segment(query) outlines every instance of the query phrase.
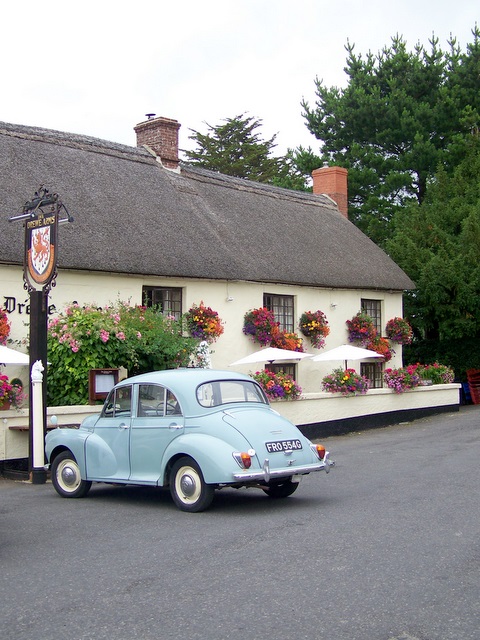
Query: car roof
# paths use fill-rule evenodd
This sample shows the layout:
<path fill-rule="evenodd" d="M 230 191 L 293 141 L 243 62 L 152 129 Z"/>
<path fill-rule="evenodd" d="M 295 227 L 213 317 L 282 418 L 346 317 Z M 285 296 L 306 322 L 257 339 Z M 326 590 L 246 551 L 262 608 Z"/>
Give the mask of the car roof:
<path fill-rule="evenodd" d="M 188 386 L 195 388 L 200 384 L 215 380 L 244 380 L 254 382 L 250 376 L 237 372 L 225 370 L 217 370 L 197 368 L 181 368 L 179 369 L 156 371 L 138 375 L 123 380 L 116 386 L 137 383 L 148 383 L 152 384 L 157 383 L 174 389 L 180 385 L 184 388 Z"/>

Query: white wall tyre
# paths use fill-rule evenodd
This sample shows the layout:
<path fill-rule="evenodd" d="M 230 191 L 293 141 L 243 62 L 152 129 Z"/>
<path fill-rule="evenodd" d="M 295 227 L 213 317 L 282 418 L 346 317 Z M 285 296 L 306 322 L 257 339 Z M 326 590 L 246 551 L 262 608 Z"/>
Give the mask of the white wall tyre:
<path fill-rule="evenodd" d="M 51 466 L 51 477 L 52 483 L 57 493 L 63 497 L 72 498 L 80 498 L 85 496 L 90 489 L 92 483 L 81 478 L 80 470 L 74 457 L 69 451 L 65 451 L 56 456 Z"/>
<path fill-rule="evenodd" d="M 199 512 L 205 510 L 211 505 L 214 495 L 214 487 L 205 483 L 202 472 L 196 462 L 192 458 L 184 457 L 176 461 L 173 466 L 170 475 L 170 490 L 174 503 L 180 510 L 188 512 Z"/>

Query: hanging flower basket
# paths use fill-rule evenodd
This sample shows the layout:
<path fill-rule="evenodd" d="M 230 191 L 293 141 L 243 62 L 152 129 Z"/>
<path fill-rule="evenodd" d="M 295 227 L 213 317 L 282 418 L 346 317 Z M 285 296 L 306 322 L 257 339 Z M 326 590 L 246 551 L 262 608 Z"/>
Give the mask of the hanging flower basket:
<path fill-rule="evenodd" d="M 270 346 L 277 348 L 294 351 L 304 352 L 303 343 L 303 339 L 295 333 L 291 332 L 287 332 L 281 331 L 277 329 L 273 331 Z"/>
<path fill-rule="evenodd" d="M 375 351 L 384 357 L 384 362 L 387 362 L 392 359 L 392 357 L 395 352 L 390 346 L 388 339 L 383 337 L 375 336 L 371 342 L 367 344 L 366 348 Z"/>
<path fill-rule="evenodd" d="M 372 319 L 368 314 L 360 311 L 350 320 L 346 321 L 348 333 L 349 333 L 349 341 L 360 343 L 363 347 L 367 348 L 367 345 L 378 335 Z"/>
<path fill-rule="evenodd" d="M 0 345 L 6 346 L 8 337 L 10 333 L 11 326 L 6 312 L 2 309 L 0 309 Z"/>
<path fill-rule="evenodd" d="M 413 332 L 411 325 L 405 319 L 398 317 L 394 317 L 386 323 L 386 336 L 392 341 L 406 346 L 412 342 Z"/>
<path fill-rule="evenodd" d="M 330 330 L 326 316 L 321 310 L 314 311 L 316 312 L 307 311 L 302 314 L 299 321 L 299 325 L 301 333 L 312 341 L 312 346 L 319 349 L 325 347 L 325 338 L 329 335 Z"/>
<path fill-rule="evenodd" d="M 258 382 L 269 399 L 280 399 L 293 400 L 299 398 L 302 392 L 301 388 L 295 381 L 292 376 L 281 371 L 277 373 L 272 372 L 268 370 L 258 371 L 251 376 L 254 380 Z"/>
<path fill-rule="evenodd" d="M 224 328 L 221 320 L 217 312 L 208 307 L 201 301 L 199 305 L 193 305 L 188 311 L 185 316 L 188 329 L 192 337 L 205 341 L 209 343 L 216 341 L 224 332 Z"/>
<path fill-rule="evenodd" d="M 269 345 L 272 341 L 272 335 L 279 332 L 279 323 L 275 319 L 273 312 L 264 307 L 251 310 L 245 314 L 244 319 L 243 333 L 262 345 Z"/>

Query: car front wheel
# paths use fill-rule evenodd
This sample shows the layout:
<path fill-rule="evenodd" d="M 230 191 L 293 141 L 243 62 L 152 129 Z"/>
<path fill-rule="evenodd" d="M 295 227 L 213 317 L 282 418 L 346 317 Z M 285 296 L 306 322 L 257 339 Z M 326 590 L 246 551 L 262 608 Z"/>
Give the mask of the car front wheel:
<path fill-rule="evenodd" d="M 63 497 L 72 498 L 80 498 L 85 496 L 90 489 L 92 483 L 81 478 L 80 470 L 74 457 L 69 451 L 65 451 L 56 456 L 51 466 L 51 477 L 52 483 L 57 493 Z"/>
<path fill-rule="evenodd" d="M 193 459 L 187 457 L 183 457 L 176 461 L 173 466 L 170 475 L 170 491 L 174 502 L 180 510 L 188 512 L 199 512 L 208 508 L 212 502 L 214 495 L 214 487 L 205 483 L 201 469 Z"/>
<path fill-rule="evenodd" d="M 273 484 L 264 489 L 265 493 L 271 498 L 285 498 L 293 494 L 299 486 L 299 482 L 292 482 L 290 479 L 281 483 Z"/>

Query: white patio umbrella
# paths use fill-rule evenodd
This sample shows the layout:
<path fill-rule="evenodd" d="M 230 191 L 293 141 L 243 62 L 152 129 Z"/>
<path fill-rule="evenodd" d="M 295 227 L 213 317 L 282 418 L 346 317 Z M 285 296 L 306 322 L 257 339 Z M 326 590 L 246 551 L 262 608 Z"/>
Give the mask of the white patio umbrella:
<path fill-rule="evenodd" d="M 0 344 L 0 364 L 15 364 L 20 365 L 25 364 L 29 364 L 30 360 L 29 355 L 23 353 L 7 347 Z"/>
<path fill-rule="evenodd" d="M 257 351 L 230 364 L 230 366 L 245 364 L 251 364 L 261 362 L 267 362 L 271 363 L 276 360 L 300 360 L 300 359 L 312 357 L 313 354 L 283 349 L 273 347 L 269 347 Z"/>
<path fill-rule="evenodd" d="M 347 369 L 347 360 L 360 360 L 372 358 L 382 358 L 382 355 L 372 350 L 353 346 L 354 345 L 345 344 L 315 356 L 311 359 L 314 361 L 326 361 L 343 360 L 345 363 L 345 369 Z"/>

